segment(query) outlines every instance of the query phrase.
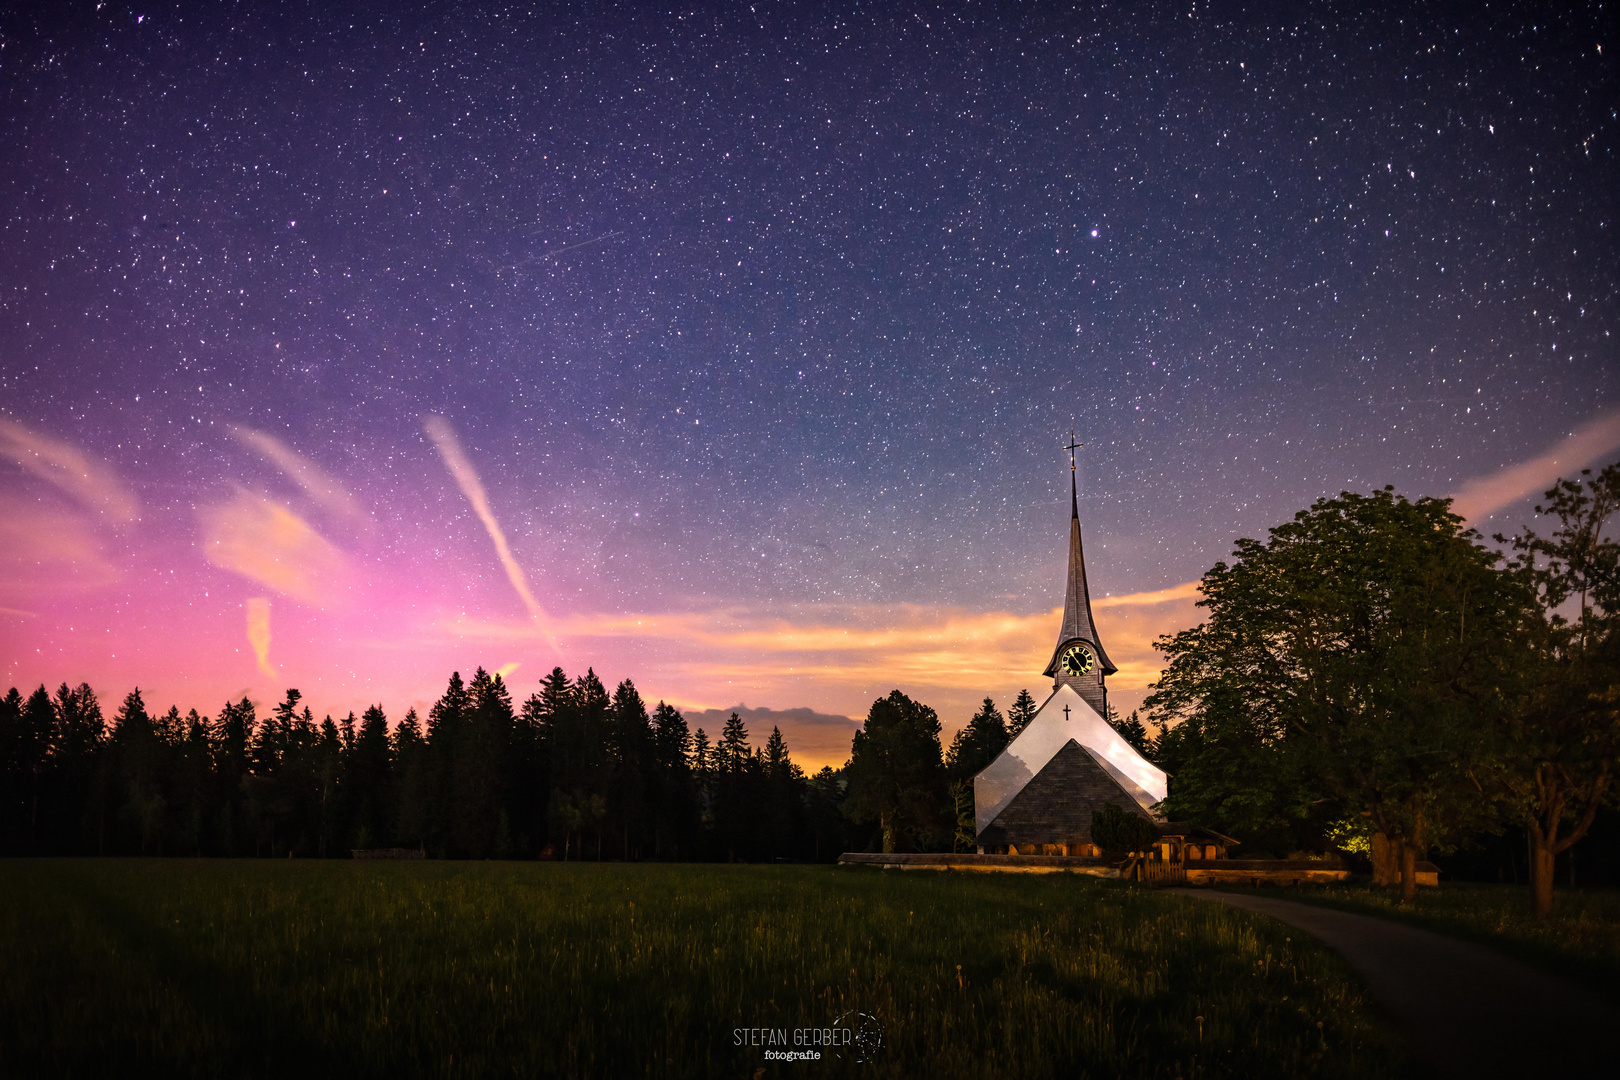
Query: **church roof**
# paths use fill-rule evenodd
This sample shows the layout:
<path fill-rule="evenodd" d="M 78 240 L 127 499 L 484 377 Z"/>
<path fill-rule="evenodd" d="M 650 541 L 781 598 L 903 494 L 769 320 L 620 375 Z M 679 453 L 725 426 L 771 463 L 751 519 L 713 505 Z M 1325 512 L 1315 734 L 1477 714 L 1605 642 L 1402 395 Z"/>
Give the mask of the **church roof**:
<path fill-rule="evenodd" d="M 991 764 L 974 778 L 976 830 L 984 830 L 1072 739 L 1085 749 L 1121 790 L 1147 811 L 1167 796 L 1167 775 L 1144 759 L 1071 686 L 1064 684 L 1056 688 L 1028 725 Z"/>
<path fill-rule="evenodd" d="M 1069 562 L 1063 619 L 1054 652 L 1043 674 L 1051 677 L 1057 673 L 1060 653 L 1064 645 L 1078 638 L 1084 638 L 1095 646 L 1102 674 L 1107 675 L 1115 673 L 1117 669 L 1108 658 L 1096 630 L 1089 602 L 1089 592 L 1084 563 L 1081 530 L 1078 515 L 1077 490 L 1074 471 L 1071 466 L 1071 517 L 1069 547 Z"/>
<path fill-rule="evenodd" d="M 1092 813 L 1109 803 L 1151 820 L 1151 814 L 1125 790 L 1097 755 L 1071 737 L 978 835 L 978 843 L 997 846 L 1009 844 L 1093 844 L 1091 832 Z"/>

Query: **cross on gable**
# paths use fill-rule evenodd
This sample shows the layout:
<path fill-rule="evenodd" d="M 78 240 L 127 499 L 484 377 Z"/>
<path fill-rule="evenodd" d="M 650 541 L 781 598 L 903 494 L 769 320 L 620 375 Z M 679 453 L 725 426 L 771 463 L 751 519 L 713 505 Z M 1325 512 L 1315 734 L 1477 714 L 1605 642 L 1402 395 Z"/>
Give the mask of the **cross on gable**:
<path fill-rule="evenodd" d="M 1070 707 L 1066 704 L 1063 709 L 1065 716 L 1066 723 L 1069 719 Z"/>

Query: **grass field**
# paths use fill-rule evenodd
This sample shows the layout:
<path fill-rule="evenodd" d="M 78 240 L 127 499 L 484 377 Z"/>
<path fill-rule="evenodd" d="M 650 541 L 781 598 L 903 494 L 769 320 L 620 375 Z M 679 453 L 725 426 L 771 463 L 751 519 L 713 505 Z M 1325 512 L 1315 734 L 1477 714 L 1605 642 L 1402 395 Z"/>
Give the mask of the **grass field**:
<path fill-rule="evenodd" d="M 1330 886 L 1295 891 L 1269 890 L 1278 896 L 1398 919 L 1456 936 L 1492 944 L 1544 968 L 1570 976 L 1614 998 L 1620 998 L 1620 889 L 1557 890 L 1553 916 L 1540 921 L 1531 914 L 1527 886 L 1447 883 L 1438 888 L 1419 889 L 1415 904 L 1402 908 L 1396 889 L 1356 885 Z"/>
<path fill-rule="evenodd" d="M 1401 1055 L 1338 959 L 1289 929 L 1227 908 L 1071 875 L 969 875 L 823 867 L 502 863 L 122 860 L 0 861 L 0 1069 L 12 1075 L 327 1076 L 871 1076 L 1376 1077 L 1400 1072 Z M 876 1015 L 887 1043 L 873 1062 L 766 1063 L 763 1049 L 735 1045 L 734 1028 L 823 1028 L 851 1009 Z"/>

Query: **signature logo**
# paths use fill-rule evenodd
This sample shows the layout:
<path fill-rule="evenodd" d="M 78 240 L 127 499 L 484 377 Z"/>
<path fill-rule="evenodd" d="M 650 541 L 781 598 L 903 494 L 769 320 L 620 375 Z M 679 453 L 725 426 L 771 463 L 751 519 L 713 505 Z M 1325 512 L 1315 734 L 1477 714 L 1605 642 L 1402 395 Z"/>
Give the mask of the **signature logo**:
<path fill-rule="evenodd" d="M 873 1060 L 884 1046 L 883 1030 L 876 1016 L 869 1013 L 853 1010 L 838 1017 L 832 1027 L 849 1031 L 848 1048 L 839 1054 L 841 1058 L 846 1057 L 861 1063 Z"/>

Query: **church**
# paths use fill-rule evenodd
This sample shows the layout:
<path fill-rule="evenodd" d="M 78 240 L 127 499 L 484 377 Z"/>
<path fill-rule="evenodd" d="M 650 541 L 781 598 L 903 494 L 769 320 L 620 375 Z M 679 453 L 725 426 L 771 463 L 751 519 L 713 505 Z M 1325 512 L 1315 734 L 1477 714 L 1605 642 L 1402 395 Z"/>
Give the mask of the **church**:
<path fill-rule="evenodd" d="M 1155 824 L 1167 849 L 1197 858 L 1222 856 L 1229 839 L 1160 819 L 1154 809 L 1167 795 L 1169 781 L 1165 772 L 1145 759 L 1107 722 L 1107 677 L 1118 670 L 1107 657 L 1091 609 L 1079 518 L 1073 442 L 1071 438 L 1071 510 L 1067 580 L 1063 617 L 1053 652 L 1043 674 L 1053 679 L 1053 689 L 1030 722 L 974 780 L 976 841 L 979 854 L 1094 856 L 1101 854 L 1091 835 L 1092 813 L 1110 802 Z"/>

